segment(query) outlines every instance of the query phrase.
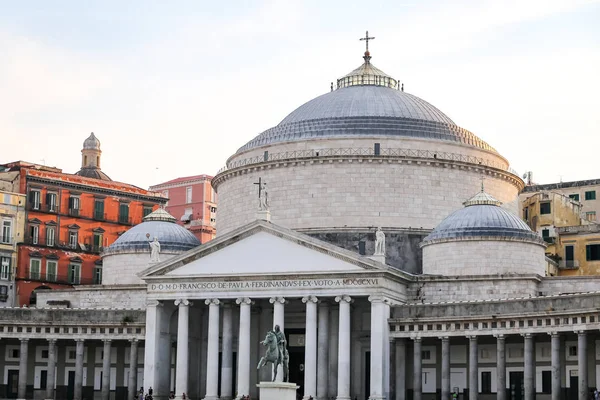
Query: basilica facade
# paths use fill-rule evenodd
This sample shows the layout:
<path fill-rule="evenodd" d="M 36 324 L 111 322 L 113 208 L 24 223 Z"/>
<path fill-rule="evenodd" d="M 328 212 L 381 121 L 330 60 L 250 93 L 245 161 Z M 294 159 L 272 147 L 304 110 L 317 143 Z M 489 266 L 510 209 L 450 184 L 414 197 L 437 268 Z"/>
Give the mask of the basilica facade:
<path fill-rule="evenodd" d="M 508 161 L 490 145 L 457 124 L 431 104 L 405 92 L 397 80 L 373 66 L 368 50 L 360 67 L 337 80 L 331 91 L 299 107 L 275 126 L 252 139 L 231 156 L 212 182 L 220 200 L 216 239 L 202 245 L 163 209 L 157 209 L 103 251 L 103 284 L 38 294 L 36 308 L 2 310 L 1 341 L 5 392 L 17 398 L 132 399 L 140 389 L 156 398 L 223 400 L 261 397 L 257 384 L 272 380 L 269 368 L 257 369 L 266 332 L 278 324 L 288 339 L 290 382 L 298 384 L 298 398 L 325 400 L 449 399 L 454 392 L 459 399 L 586 399 L 600 381 L 600 294 L 596 277 L 546 277 L 545 242 L 517 216 L 517 197 L 525 183 L 510 169 Z M 161 249 L 150 247 L 155 238 Z"/>

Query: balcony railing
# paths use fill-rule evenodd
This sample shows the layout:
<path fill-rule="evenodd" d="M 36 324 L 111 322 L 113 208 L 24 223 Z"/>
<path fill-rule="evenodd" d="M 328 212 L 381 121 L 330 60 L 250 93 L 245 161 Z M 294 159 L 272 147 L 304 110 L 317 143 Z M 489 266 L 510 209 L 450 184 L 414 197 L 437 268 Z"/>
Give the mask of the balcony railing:
<path fill-rule="evenodd" d="M 556 237 L 543 237 L 543 239 L 546 243 L 551 244 L 555 244 L 556 242 Z"/>
<path fill-rule="evenodd" d="M 107 219 L 107 214 L 105 213 L 94 211 L 93 215 L 93 219 L 100 221 L 106 221 Z"/>
<path fill-rule="evenodd" d="M 5 245 L 9 245 L 14 243 L 14 238 L 11 236 L 0 236 L 0 245 L 5 244 Z"/>
<path fill-rule="evenodd" d="M 128 217 L 130 216 L 125 216 L 119 215 L 118 220 L 118 222 L 119 224 L 132 225 L 132 218 Z"/>
<path fill-rule="evenodd" d="M 80 210 L 76 208 L 69 208 L 68 213 L 71 216 L 75 217 L 79 217 L 80 215 Z"/>
<path fill-rule="evenodd" d="M 86 285 L 97 284 L 95 278 L 86 278 L 73 276 L 69 274 L 49 274 L 41 273 L 37 271 L 31 271 L 28 267 L 25 271 L 25 276 L 16 279 L 49 283 L 53 283 L 71 285 Z"/>
<path fill-rule="evenodd" d="M 44 212 L 57 213 L 60 211 L 59 208 L 60 207 L 56 204 L 42 204 L 41 206 L 40 204 L 39 210 Z"/>
<path fill-rule="evenodd" d="M 578 269 L 579 267 L 579 261 L 577 260 L 562 260 L 560 261 L 559 262 L 559 269 Z"/>

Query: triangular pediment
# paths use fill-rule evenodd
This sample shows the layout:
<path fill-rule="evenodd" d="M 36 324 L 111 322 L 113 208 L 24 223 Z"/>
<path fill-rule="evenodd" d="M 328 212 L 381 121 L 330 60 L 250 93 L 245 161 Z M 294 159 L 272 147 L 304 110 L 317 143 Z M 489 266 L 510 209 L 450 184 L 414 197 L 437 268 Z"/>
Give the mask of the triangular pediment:
<path fill-rule="evenodd" d="M 149 268 L 139 274 L 143 279 L 160 276 L 171 277 L 184 277 L 215 275 L 238 275 L 295 274 L 357 272 L 368 270 L 388 270 L 387 266 L 357 254 L 311 237 L 264 221 L 256 221 L 178 256 Z"/>

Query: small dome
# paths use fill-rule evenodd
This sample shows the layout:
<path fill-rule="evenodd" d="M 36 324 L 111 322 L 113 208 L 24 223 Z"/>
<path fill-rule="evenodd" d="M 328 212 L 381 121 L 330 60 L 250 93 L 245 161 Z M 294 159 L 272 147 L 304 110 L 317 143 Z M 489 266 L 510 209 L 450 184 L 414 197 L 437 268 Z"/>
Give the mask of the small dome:
<path fill-rule="evenodd" d="M 144 218 L 144 222 L 133 227 L 120 236 L 112 245 L 105 249 L 103 255 L 107 255 L 129 251 L 136 252 L 143 251 L 150 252 L 150 247 L 149 242 L 156 237 L 161 245 L 161 252 L 174 253 L 181 253 L 191 249 L 200 245 L 200 241 L 188 230 L 180 226 L 175 223 L 176 219 L 169 214 L 164 210 L 159 208 L 155 211 Z"/>
<path fill-rule="evenodd" d="M 457 240 L 466 240 L 478 238 L 492 238 L 527 241 L 544 245 L 543 239 L 536 233 L 531 230 L 528 225 L 517 216 L 501 207 L 501 202 L 482 190 L 482 191 L 464 203 L 465 207 L 453 213 L 441 222 L 422 242 L 420 246 L 425 246 L 433 243 Z"/>
<path fill-rule="evenodd" d="M 89 178 L 100 179 L 100 180 L 111 181 L 112 179 L 98 168 L 92 167 L 85 167 L 75 173 L 75 175 L 81 176 Z"/>
<path fill-rule="evenodd" d="M 83 149 L 101 150 L 100 149 L 100 142 L 95 136 L 93 132 L 92 132 L 88 138 L 84 141 L 83 145 Z"/>

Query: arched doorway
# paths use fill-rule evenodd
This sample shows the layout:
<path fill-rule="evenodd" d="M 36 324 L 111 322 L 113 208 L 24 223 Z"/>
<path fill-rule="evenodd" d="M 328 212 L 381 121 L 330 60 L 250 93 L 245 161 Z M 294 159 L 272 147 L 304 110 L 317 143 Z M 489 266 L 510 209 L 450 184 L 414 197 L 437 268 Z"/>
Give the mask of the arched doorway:
<path fill-rule="evenodd" d="M 29 300 L 29 305 L 33 306 L 36 305 L 37 301 L 37 292 L 41 290 L 51 290 L 51 288 L 47 286 L 40 286 L 36 288 L 31 292 Z"/>

